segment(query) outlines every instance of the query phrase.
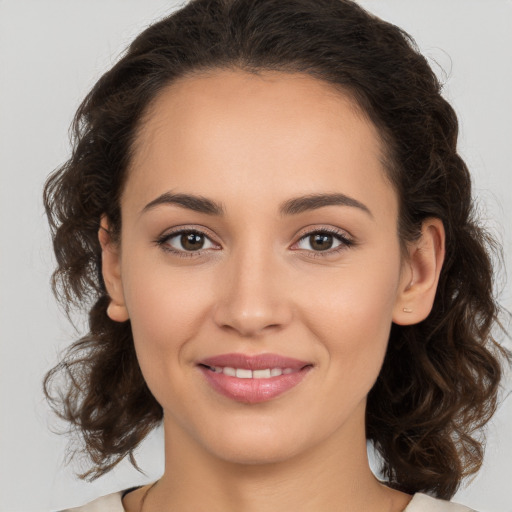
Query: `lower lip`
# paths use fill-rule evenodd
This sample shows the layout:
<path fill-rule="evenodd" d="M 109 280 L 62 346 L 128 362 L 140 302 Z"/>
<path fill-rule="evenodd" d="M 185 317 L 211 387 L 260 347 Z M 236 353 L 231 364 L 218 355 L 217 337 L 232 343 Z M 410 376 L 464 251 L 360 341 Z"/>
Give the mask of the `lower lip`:
<path fill-rule="evenodd" d="M 258 403 L 271 400 L 293 388 L 301 382 L 311 368 L 310 365 L 296 372 L 284 375 L 269 378 L 257 379 L 253 378 L 243 379 L 226 375 L 223 373 L 216 373 L 203 366 L 199 366 L 199 368 L 205 376 L 208 382 L 217 392 L 233 400 L 248 403 Z"/>

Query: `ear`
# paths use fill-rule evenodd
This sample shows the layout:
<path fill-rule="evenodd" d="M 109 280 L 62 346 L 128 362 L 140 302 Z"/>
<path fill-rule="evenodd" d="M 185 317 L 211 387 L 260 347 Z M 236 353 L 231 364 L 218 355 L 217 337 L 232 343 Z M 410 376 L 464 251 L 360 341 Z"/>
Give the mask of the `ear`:
<path fill-rule="evenodd" d="M 411 325 L 421 322 L 429 315 L 433 305 L 440 274 L 445 254 L 445 232 L 442 220 L 435 218 L 428 218 L 423 222 L 420 238 L 409 245 L 407 258 L 403 263 L 400 285 L 393 313 L 393 322 L 400 325 Z"/>
<path fill-rule="evenodd" d="M 102 250 L 102 273 L 106 288 L 110 298 L 110 303 L 107 309 L 107 313 L 110 319 L 117 322 L 123 322 L 129 319 L 129 315 L 125 303 L 121 276 L 120 253 L 119 245 L 113 241 L 110 233 L 108 221 L 104 214 L 101 219 L 98 236 Z"/>

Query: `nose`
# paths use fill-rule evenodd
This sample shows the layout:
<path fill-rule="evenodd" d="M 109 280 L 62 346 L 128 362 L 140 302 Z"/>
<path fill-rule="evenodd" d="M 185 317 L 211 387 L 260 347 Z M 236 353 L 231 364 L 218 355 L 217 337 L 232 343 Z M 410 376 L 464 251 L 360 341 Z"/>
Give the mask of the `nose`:
<path fill-rule="evenodd" d="M 244 337 L 258 337 L 273 330 L 279 330 L 285 327 L 292 319 L 292 307 L 289 299 L 293 292 L 287 282 L 285 268 L 279 263 L 278 258 L 273 252 L 259 243 L 257 248 L 251 243 L 251 247 L 239 248 L 226 262 L 226 267 L 219 280 L 214 316 L 214 320 L 219 327 L 227 331 L 233 331 Z"/>

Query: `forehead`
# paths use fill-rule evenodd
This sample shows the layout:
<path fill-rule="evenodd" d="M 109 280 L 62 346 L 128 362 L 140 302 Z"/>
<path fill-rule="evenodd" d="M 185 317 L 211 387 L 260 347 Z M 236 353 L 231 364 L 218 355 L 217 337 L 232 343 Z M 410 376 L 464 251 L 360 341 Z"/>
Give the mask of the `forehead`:
<path fill-rule="evenodd" d="M 142 201 L 172 189 L 184 192 L 192 186 L 195 192 L 209 197 L 213 193 L 241 195 L 250 190 L 253 195 L 268 194 L 271 189 L 276 197 L 280 191 L 289 195 L 330 191 L 334 188 L 344 188 L 340 192 L 356 195 L 371 183 L 389 187 L 384 166 L 384 148 L 376 129 L 352 98 L 324 82 L 307 75 L 277 72 L 263 72 L 256 74 L 240 71 L 218 70 L 181 78 L 161 91 L 144 116 L 135 144 L 128 181 Z M 230 186 L 222 189 L 221 182 Z"/>
<path fill-rule="evenodd" d="M 373 125 L 360 107 L 347 91 L 303 73 L 287 73 L 279 71 L 263 71 L 252 73 L 240 70 L 213 70 L 209 72 L 198 72 L 179 78 L 163 89 L 148 107 L 141 121 L 136 141 L 135 150 L 141 150 L 147 144 L 155 141 L 156 131 L 173 122 L 182 134 L 189 127 L 219 128 L 218 120 L 232 112 L 244 112 L 247 116 L 246 128 L 265 128 L 283 121 L 284 114 L 291 122 L 299 121 L 298 129 L 305 135 L 314 131 L 317 122 L 325 127 L 327 122 L 337 129 L 340 128 L 340 114 L 345 119 L 348 113 L 371 131 L 380 150 L 384 155 L 385 149 Z M 213 123 L 207 124 L 208 116 Z M 249 127 L 249 120 L 253 123 Z"/>

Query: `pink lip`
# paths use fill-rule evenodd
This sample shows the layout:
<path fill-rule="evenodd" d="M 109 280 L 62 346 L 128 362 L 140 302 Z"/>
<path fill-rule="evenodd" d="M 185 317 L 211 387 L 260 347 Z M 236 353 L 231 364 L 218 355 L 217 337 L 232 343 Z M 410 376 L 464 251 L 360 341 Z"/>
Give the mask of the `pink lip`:
<path fill-rule="evenodd" d="M 234 353 L 216 356 L 202 360 L 198 363 L 198 367 L 206 378 L 207 382 L 219 393 L 233 400 L 248 403 L 256 403 L 271 400 L 299 384 L 312 367 L 311 363 L 273 354 L 263 354 L 255 356 Z M 216 366 L 258 370 L 270 368 L 290 368 L 294 371 L 288 374 L 267 378 L 259 379 L 251 378 L 245 379 L 229 376 L 222 373 L 217 373 L 208 368 Z"/>

